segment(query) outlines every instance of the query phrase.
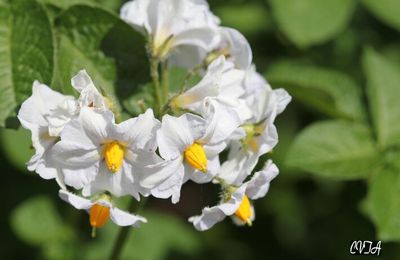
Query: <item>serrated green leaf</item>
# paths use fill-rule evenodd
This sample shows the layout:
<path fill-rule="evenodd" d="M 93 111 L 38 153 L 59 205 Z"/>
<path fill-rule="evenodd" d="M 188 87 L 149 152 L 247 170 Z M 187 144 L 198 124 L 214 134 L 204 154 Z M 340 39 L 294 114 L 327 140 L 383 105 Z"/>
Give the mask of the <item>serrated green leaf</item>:
<path fill-rule="evenodd" d="M 386 167 L 382 166 L 379 170 L 376 171 L 368 183 L 368 194 L 366 200 L 363 201 L 363 210 L 371 219 L 373 221 L 377 231 L 378 239 L 386 241 L 400 241 L 400 202 L 399 198 L 400 194 L 400 173 L 399 168 L 387 166 Z M 397 159 L 400 155 L 400 154 L 397 154 Z"/>
<path fill-rule="evenodd" d="M 342 31 L 347 25 L 352 15 L 356 4 L 355 0 L 275 0 L 269 0 L 275 18 L 280 29 L 291 41 L 301 48 L 316 44 L 319 44 L 329 40 Z"/>
<path fill-rule="evenodd" d="M 51 200 L 45 196 L 36 196 L 38 197 L 31 198 L 23 202 L 12 212 L 10 220 L 13 229 L 19 238 L 32 245 L 37 245 L 37 246 L 46 244 L 64 237 L 68 232 L 65 233 L 61 220 Z"/>
<path fill-rule="evenodd" d="M 370 174 L 378 159 L 378 153 L 374 145 L 372 137 L 368 127 L 361 124 L 335 120 L 330 121 L 319 122 L 312 125 L 303 130 L 297 137 L 290 149 L 287 156 L 286 162 L 289 167 L 294 167 L 318 175 L 326 176 L 339 179 L 355 179 L 367 177 Z"/>
<path fill-rule="evenodd" d="M 267 71 L 267 79 L 273 86 L 286 88 L 296 99 L 313 108 L 330 116 L 344 118 L 361 121 L 365 120 L 365 111 L 362 102 L 360 88 L 352 78 L 345 74 L 337 71 L 309 66 L 301 65 L 289 62 L 282 62 L 274 65 Z"/>
<path fill-rule="evenodd" d="M 381 147 L 385 148 L 391 145 L 400 143 L 400 104 L 398 100 L 398 96 L 400 92 L 400 70 L 397 66 L 386 60 L 383 56 L 371 49 L 367 49 L 364 54 L 363 60 L 364 72 L 367 78 L 367 93 L 370 104 L 370 109 L 378 141 Z"/>
<path fill-rule="evenodd" d="M 34 80 L 38 80 L 49 85 L 51 81 L 53 73 L 53 55 L 54 57 L 53 35 L 49 19 L 46 14 L 41 5 L 32 0 L 14 0 L 8 5 L 0 4 L 0 106 L 0 126 L 4 126 L 7 118 L 13 114 L 15 108 L 31 94 L 31 88 Z"/>
<path fill-rule="evenodd" d="M 58 69 L 56 78 L 53 83 L 55 85 L 64 86 L 64 92 L 71 93 L 70 82 L 71 77 L 78 73 L 82 69 L 86 69 L 98 88 L 105 90 L 106 94 L 117 97 L 121 101 L 127 98 L 137 91 L 136 87 L 149 81 L 149 77 L 147 57 L 145 46 L 144 38 L 116 16 L 100 8 L 80 5 L 69 7 L 56 21 L 57 26 L 59 33 Z"/>
<path fill-rule="evenodd" d="M 380 1 L 372 0 L 363 0 L 364 5 L 366 6 L 371 13 L 388 25 L 400 31 L 400 15 L 399 17 L 400 9 L 400 1 L 396 0 L 378 0 Z"/>

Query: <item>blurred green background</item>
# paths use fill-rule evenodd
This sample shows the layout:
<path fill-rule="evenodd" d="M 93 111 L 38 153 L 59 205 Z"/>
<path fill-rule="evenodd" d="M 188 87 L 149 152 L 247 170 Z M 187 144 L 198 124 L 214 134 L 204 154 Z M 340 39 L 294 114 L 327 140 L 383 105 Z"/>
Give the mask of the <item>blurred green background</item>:
<path fill-rule="evenodd" d="M 209 0 L 212 11 L 221 18 L 223 25 L 238 29 L 247 37 L 253 50 L 254 61 L 259 72 L 265 75 L 273 87 L 284 87 L 295 97 L 286 110 L 276 121 L 280 140 L 275 150 L 265 158 L 272 158 L 280 169 L 280 175 L 273 181 L 266 197 L 255 202 L 256 220 L 252 227 L 237 227 L 228 219 L 206 232 L 196 232 L 187 221 L 188 217 L 199 213 L 202 207 L 216 202 L 218 192 L 213 185 L 186 184 L 183 188 L 180 204 L 173 205 L 168 201 L 150 199 L 141 212 L 150 222 L 139 229 L 131 230 L 129 240 L 123 251 L 123 259 L 362 259 L 348 253 L 352 240 L 384 240 L 380 256 L 366 259 L 400 259 L 400 216 L 399 145 L 400 103 L 397 98 L 400 94 L 400 0 L 267 0 Z M 0 259 L 107 259 L 119 228 L 110 223 L 99 231 L 97 239 L 91 239 L 87 214 L 72 208 L 57 198 L 57 185 L 52 181 L 46 181 L 25 169 L 25 164 L 32 154 L 29 131 L 0 128 L 1 187 L 0 194 L 2 201 L 0 220 Z M 74 3 L 87 3 L 117 13 L 123 1 L 87 0 L 65 1 L 40 0 L 48 15 L 53 19 Z M 103 51 L 118 67 L 126 61 L 120 54 Z M 68 23 L 56 19 L 54 25 L 63 25 L 68 30 Z M 9 119 L 6 126 L 16 126 L 14 120 Z M 60 80 L 71 76 L 62 74 Z M 110 79 L 109 75 L 104 75 L 105 82 Z"/>

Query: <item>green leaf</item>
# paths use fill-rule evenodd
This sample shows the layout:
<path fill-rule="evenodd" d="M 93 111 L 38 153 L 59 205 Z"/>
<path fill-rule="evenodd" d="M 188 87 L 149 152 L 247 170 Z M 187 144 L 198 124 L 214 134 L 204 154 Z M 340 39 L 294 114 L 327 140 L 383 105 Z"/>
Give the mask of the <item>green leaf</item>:
<path fill-rule="evenodd" d="M 363 2 L 366 7 L 368 8 L 371 13 L 388 25 L 398 30 L 400 30 L 400 15 L 399 17 L 400 9 L 400 1 L 396 0 L 378 0 L 380 1 L 372 0 L 364 0 Z"/>
<path fill-rule="evenodd" d="M 363 61 L 364 71 L 367 78 L 367 93 L 370 104 L 370 108 L 375 129 L 379 145 L 384 148 L 394 144 L 400 144 L 400 104 L 398 98 L 400 91 L 400 69 L 394 64 L 385 59 L 383 56 L 371 49 L 367 49 L 364 54 Z"/>
<path fill-rule="evenodd" d="M 17 130 L 11 129 L 0 129 L 0 140 L 1 148 L 8 161 L 12 163 L 15 167 L 22 171 L 26 171 L 26 163 L 31 157 L 34 153 L 34 151 L 31 147 L 32 143 L 31 140 L 31 136 L 29 131 L 21 127 Z"/>
<path fill-rule="evenodd" d="M 362 121 L 366 118 L 362 101 L 360 88 L 352 78 L 345 74 L 337 71 L 292 63 L 293 62 L 281 62 L 272 66 L 267 73 L 267 79 L 273 86 L 286 88 L 296 99 L 317 110 L 333 117 L 338 117 Z"/>
<path fill-rule="evenodd" d="M 138 86 L 149 81 L 149 77 L 147 57 L 145 46 L 144 38 L 116 16 L 111 13 L 96 7 L 92 7 L 83 5 L 77 5 L 70 8 L 63 13 L 56 21 L 59 34 L 58 68 L 57 72 L 57 76 L 53 84 L 64 87 L 65 92 L 71 93 L 70 82 L 71 77 L 78 73 L 79 70 L 86 69 L 98 88 L 103 89 L 108 96 L 115 96 L 120 100 L 124 100 L 137 91 Z"/>
<path fill-rule="evenodd" d="M 53 58 L 54 54 L 53 35 L 49 19 L 46 14 L 41 5 L 32 0 L 13 0 L 10 5 L 0 3 L 0 105 L 0 126 L 4 126 L 7 118 L 13 114 L 14 109 L 30 95 L 33 81 L 38 80 L 49 85 L 51 81 L 53 73 Z"/>
<path fill-rule="evenodd" d="M 301 48 L 308 47 L 308 46 L 322 43 L 331 39 L 343 30 L 347 25 L 355 8 L 356 0 L 293 0 L 270 0 L 273 14 L 280 29 L 294 44 Z"/>
<path fill-rule="evenodd" d="M 379 170 L 375 172 L 373 176 L 368 183 L 368 194 L 366 199 L 363 203 L 364 211 L 371 219 L 373 221 L 377 231 L 378 239 L 386 241 L 400 241 L 400 199 L 399 201 L 400 193 L 400 173 L 399 168 L 387 166 L 382 166 Z M 397 161 L 400 155 L 400 154 L 397 154 Z"/>
<path fill-rule="evenodd" d="M 185 69 L 177 67 L 172 67 L 169 72 L 168 82 L 169 86 L 170 92 L 173 95 L 178 94 L 181 90 L 181 88 L 184 84 L 186 88 L 190 88 L 196 85 L 202 78 L 197 74 L 192 74 L 189 78 L 187 77 L 189 72 Z"/>
<path fill-rule="evenodd" d="M 340 179 L 355 179 L 367 177 L 370 173 L 375 165 L 378 157 L 369 128 L 361 124 L 335 120 L 330 121 L 318 122 L 308 127 L 300 133 L 289 150 L 286 162 L 288 166 L 296 168 L 319 175 Z"/>
<path fill-rule="evenodd" d="M 272 27 L 272 22 L 270 18 L 270 15 L 265 7 L 261 4 L 246 2 L 242 4 L 234 4 L 224 5 L 215 9 L 215 13 L 221 20 L 224 26 L 228 26 L 234 28 L 238 30 L 245 35 L 249 35 L 261 32 L 266 30 Z"/>
<path fill-rule="evenodd" d="M 39 0 L 39 2 L 56 6 L 56 7 L 65 9 L 73 5 L 84 4 L 90 4 L 96 6 L 97 6 L 108 9 L 117 11 L 120 6 L 121 8 L 121 0 Z"/>
<path fill-rule="evenodd" d="M 171 215 L 163 213 L 145 211 L 142 215 L 146 217 L 149 223 L 143 225 L 137 229 L 131 229 L 128 240 L 125 245 L 120 259 L 143 259 L 150 260 L 165 259 L 169 252 L 173 251 L 190 256 L 195 254 L 200 247 L 200 242 L 197 232 L 187 223 Z M 102 259 L 108 257 L 111 251 L 112 242 L 115 241 L 117 231 L 120 228 L 113 225 L 107 225 L 105 228 L 98 230 L 98 241 L 87 248 L 84 259 Z"/>
<path fill-rule="evenodd" d="M 31 198 L 23 202 L 12 212 L 10 220 L 13 229 L 17 236 L 29 244 L 38 246 L 43 245 L 70 235 L 70 232 L 65 232 L 62 222 L 51 200 L 45 196 L 36 196 L 38 197 Z"/>
<path fill-rule="evenodd" d="M 140 90 L 138 91 L 133 95 L 124 101 L 123 106 L 129 113 L 136 116 L 144 112 L 148 108 L 152 108 L 154 104 L 154 88 L 152 83 L 149 83 L 142 86 L 140 86 Z"/>

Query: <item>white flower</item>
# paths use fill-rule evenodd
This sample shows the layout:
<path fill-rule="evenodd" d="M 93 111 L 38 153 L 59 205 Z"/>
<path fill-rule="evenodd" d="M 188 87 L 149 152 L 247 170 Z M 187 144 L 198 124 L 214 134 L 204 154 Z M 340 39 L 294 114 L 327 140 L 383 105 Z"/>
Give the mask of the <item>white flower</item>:
<path fill-rule="evenodd" d="M 232 63 L 227 61 L 223 55 L 211 63 L 208 68 L 206 74 L 200 82 L 185 92 L 172 99 L 171 106 L 190 110 L 205 116 L 203 112 L 208 110 L 207 106 L 210 104 L 210 100 L 215 100 L 219 104 L 221 108 L 228 108 L 235 111 L 236 115 L 243 121 L 247 119 L 251 116 L 251 112 L 247 107 L 245 100 L 240 98 L 240 97 L 246 93 L 243 87 L 243 82 L 245 75 L 245 71 L 237 69 L 235 69 Z"/>
<path fill-rule="evenodd" d="M 217 223 L 223 220 L 227 216 L 231 216 L 235 223 L 239 225 L 249 224 L 250 226 L 255 218 L 254 208 L 250 200 L 255 200 L 265 196 L 269 189 L 270 183 L 278 174 L 279 170 L 272 161 L 268 161 L 262 170 L 255 173 L 253 177 L 249 181 L 244 183 L 238 187 L 229 186 L 223 195 L 221 203 L 216 206 L 203 208 L 201 215 L 189 218 L 189 221 L 192 222 L 195 228 L 200 231 L 208 230 Z"/>
<path fill-rule="evenodd" d="M 244 36 L 240 32 L 235 29 L 226 27 L 220 27 L 219 32 L 219 39 L 215 47 L 213 47 L 213 51 L 208 58 L 212 60 L 217 55 L 223 55 L 230 61 L 235 64 L 237 68 L 245 70 L 249 68 L 252 62 L 252 51 L 250 46 L 248 42 Z"/>
<path fill-rule="evenodd" d="M 28 170 L 35 171 L 44 179 L 51 179 L 55 178 L 60 186 L 64 187 L 61 174 L 54 161 L 51 149 L 58 140 L 61 133 L 67 123 L 78 116 L 81 108 L 88 107 L 98 110 L 107 110 L 106 101 L 103 97 L 97 90 L 89 76 L 87 75 L 86 71 L 82 70 L 71 80 L 73 86 L 80 94 L 78 102 L 71 96 L 66 96 L 52 90 L 47 86 L 35 81 L 32 88 L 32 96 L 23 103 L 19 112 L 18 117 L 23 127 L 30 130 L 32 134 L 32 144 L 36 151 L 35 155 L 31 159 L 28 163 Z"/>
<path fill-rule="evenodd" d="M 154 173 L 146 175 L 140 184 L 150 189 L 153 196 L 163 198 L 172 197 L 172 202 L 175 203 L 179 201 L 180 191 L 181 185 L 185 182 L 190 179 L 198 183 L 210 182 L 219 169 L 219 154 L 225 147 L 224 138 L 219 132 L 216 136 L 213 124 L 208 124 L 206 120 L 198 116 L 187 113 L 177 118 L 169 115 L 165 115 L 162 120 L 162 125 L 160 129 L 157 133 L 157 139 L 159 147 L 159 152 L 164 161 L 151 167 Z"/>
<path fill-rule="evenodd" d="M 74 116 L 76 108 L 76 102 L 73 97 L 63 95 L 51 89 L 45 85 L 35 81 L 32 88 L 32 96 L 27 99 L 22 105 L 18 114 L 18 118 L 23 127 L 31 131 L 32 137 L 32 144 L 36 151 L 34 155 L 27 164 L 29 171 L 36 171 L 42 178 L 47 179 L 60 178 L 55 166 L 51 159 L 51 149 L 58 139 L 59 133 L 67 122 Z"/>
<path fill-rule="evenodd" d="M 53 148 L 54 155 L 62 169 L 65 183 L 77 189 L 83 188 L 83 195 L 88 196 L 106 190 L 117 196 L 130 194 L 139 200 L 139 192 L 146 193 L 139 185 L 138 181 L 145 165 L 152 163 L 154 159 L 156 146 L 155 134 L 160 122 L 154 118 L 153 111 L 150 109 L 138 117 L 130 119 L 119 124 L 115 124 L 113 114 L 109 111 L 98 111 L 88 108 L 82 108 L 78 119 L 71 121 L 64 129 L 61 134 L 61 140 Z"/>
<path fill-rule="evenodd" d="M 284 89 L 277 89 L 273 90 L 263 78 L 251 67 L 244 82 L 246 92 L 245 96 L 247 105 L 252 111 L 252 115 L 250 119 L 246 120 L 242 126 L 238 129 L 232 137 L 228 159 L 221 165 L 221 169 L 218 176 L 229 181 L 231 183 L 239 183 L 250 174 L 256 165 L 259 157 L 269 152 L 275 147 L 278 142 L 278 134 L 274 123 L 276 116 L 282 112 L 291 100 L 290 96 Z"/>
<path fill-rule="evenodd" d="M 75 90 L 76 90 L 81 94 L 78 100 L 78 104 L 80 108 L 86 107 L 90 107 L 94 109 L 103 111 L 108 109 L 107 101 L 98 90 L 95 86 L 92 80 L 85 70 L 81 70 L 80 72 L 71 79 L 71 83 Z"/>
<path fill-rule="evenodd" d="M 269 89 L 269 90 L 273 89 L 271 87 L 263 76 L 256 71 L 256 67 L 253 63 L 246 71 L 245 80 L 244 78 L 243 84 L 245 91 L 245 96 L 247 96 L 256 95 L 258 91 L 260 91 L 264 89 Z"/>
<path fill-rule="evenodd" d="M 182 0 L 135 0 L 125 3 L 121 10 L 121 18 L 131 25 L 137 30 L 152 37 L 152 50 L 153 54 L 161 58 L 166 56 L 171 50 L 176 49 L 181 46 L 193 46 L 207 51 L 216 39 L 216 27 L 219 21 L 210 11 L 206 1 Z"/>
<path fill-rule="evenodd" d="M 111 220 L 116 224 L 120 226 L 128 226 L 139 227 L 141 223 L 147 223 L 147 220 L 143 217 L 126 212 L 117 208 L 111 203 L 111 199 L 108 195 L 104 194 L 95 199 L 91 200 L 82 197 L 74 194 L 65 190 L 60 190 L 59 195 L 61 199 L 67 202 L 77 209 L 84 210 L 88 212 L 90 216 L 90 223 L 93 228 L 99 228 L 103 226 L 108 220 L 111 216 Z"/>

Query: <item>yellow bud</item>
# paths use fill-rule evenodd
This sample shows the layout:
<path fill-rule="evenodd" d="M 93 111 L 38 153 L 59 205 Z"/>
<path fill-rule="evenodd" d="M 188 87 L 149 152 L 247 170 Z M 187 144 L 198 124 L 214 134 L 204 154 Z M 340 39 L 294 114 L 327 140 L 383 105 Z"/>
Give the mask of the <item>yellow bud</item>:
<path fill-rule="evenodd" d="M 206 173 L 207 169 L 207 165 L 208 163 L 206 155 L 202 145 L 198 143 L 195 142 L 184 151 L 184 154 L 185 158 L 189 165 L 190 165 L 194 168 L 205 173 Z"/>
<path fill-rule="evenodd" d="M 234 214 L 238 218 L 244 223 L 248 224 L 250 226 L 252 225 L 252 221 L 251 219 L 253 214 L 251 204 L 247 196 L 245 194 L 240 205 L 240 206 Z"/>
<path fill-rule="evenodd" d="M 106 224 L 108 220 L 110 215 L 110 211 L 109 207 L 99 204 L 95 204 L 90 208 L 89 215 L 90 220 L 90 224 L 92 227 L 92 237 L 96 237 L 96 228 L 100 228 Z"/>
<path fill-rule="evenodd" d="M 125 150 L 124 146 L 119 143 L 115 141 L 108 143 L 105 146 L 103 153 L 107 167 L 111 172 L 116 173 L 120 168 L 122 164 L 124 156 L 124 150 Z"/>

